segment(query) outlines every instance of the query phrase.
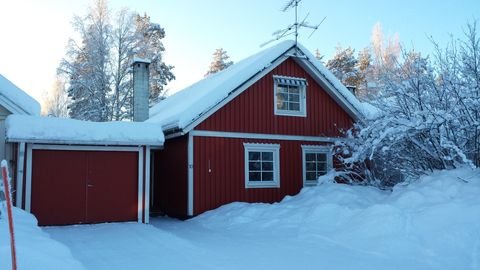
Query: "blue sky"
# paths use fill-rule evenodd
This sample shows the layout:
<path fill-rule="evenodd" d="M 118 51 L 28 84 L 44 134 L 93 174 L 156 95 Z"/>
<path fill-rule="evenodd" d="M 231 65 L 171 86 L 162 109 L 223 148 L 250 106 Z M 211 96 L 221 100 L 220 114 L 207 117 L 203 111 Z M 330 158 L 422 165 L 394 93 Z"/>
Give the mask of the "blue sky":
<path fill-rule="evenodd" d="M 125 7 L 150 15 L 153 21 L 161 24 L 165 29 L 166 62 L 175 66 L 176 81 L 169 85 L 171 93 L 202 78 L 208 67 L 215 49 L 223 47 L 234 61 L 238 61 L 260 50 L 259 45 L 271 39 L 271 33 L 293 22 L 294 15 L 293 10 L 285 13 L 280 11 L 287 1 L 283 0 L 244 0 L 240 1 L 226 0 L 179 0 L 173 1 L 145 0 L 141 1 L 125 0 L 110 0 L 109 4 L 112 10 Z M 480 18 L 480 0 L 416 0 L 389 1 L 373 0 L 364 1 L 348 0 L 327 1 L 323 0 L 303 0 L 299 9 L 299 17 L 303 18 L 309 12 L 308 21 L 312 24 L 320 22 L 323 17 L 328 16 L 316 33 L 309 39 L 310 30 L 301 33 L 300 42 L 313 52 L 317 47 L 328 59 L 332 56 L 337 45 L 350 46 L 358 50 L 369 45 L 372 29 L 375 23 L 380 22 L 386 35 L 398 34 L 403 45 L 425 53 L 431 52 L 433 46 L 426 36 L 431 36 L 441 44 L 448 42 L 450 35 L 460 36 L 467 21 Z M 3 1 L 0 5 L 0 72 L 36 98 L 40 99 L 43 93 L 51 87 L 57 66 L 64 53 L 68 38 L 73 35 L 70 24 L 73 14 L 84 14 L 91 1 L 35 0 L 19 0 L 17 1 Z"/>

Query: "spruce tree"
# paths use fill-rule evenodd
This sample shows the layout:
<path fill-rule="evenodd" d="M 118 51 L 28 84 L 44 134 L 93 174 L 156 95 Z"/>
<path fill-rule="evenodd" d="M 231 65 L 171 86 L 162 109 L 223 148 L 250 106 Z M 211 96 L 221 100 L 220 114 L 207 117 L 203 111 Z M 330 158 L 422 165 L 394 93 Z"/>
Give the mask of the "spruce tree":
<path fill-rule="evenodd" d="M 216 73 L 232 65 L 234 63 L 231 61 L 229 61 L 229 57 L 227 53 L 223 48 L 218 48 L 213 54 L 213 60 L 210 65 L 210 67 L 205 76 Z"/>

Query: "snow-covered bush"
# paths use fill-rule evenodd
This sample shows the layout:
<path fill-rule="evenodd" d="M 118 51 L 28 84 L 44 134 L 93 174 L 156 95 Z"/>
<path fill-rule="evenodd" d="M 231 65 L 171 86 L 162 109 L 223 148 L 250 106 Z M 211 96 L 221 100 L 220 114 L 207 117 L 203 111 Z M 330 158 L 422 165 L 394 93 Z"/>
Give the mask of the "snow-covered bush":
<path fill-rule="evenodd" d="M 404 54 L 403 61 L 397 61 L 395 69 L 387 69 L 380 77 L 381 83 L 384 87 L 374 104 L 379 110 L 379 114 L 363 123 L 359 123 L 351 133 L 355 139 L 344 143 L 338 150 L 344 152 L 346 147 L 351 151 L 350 155 L 342 159 L 346 165 L 347 174 L 343 177 L 352 182 L 352 175 L 360 175 L 365 179 L 364 183 L 382 186 L 391 186 L 397 183 L 437 169 L 451 169 L 463 164 L 478 166 L 480 161 L 480 39 L 477 34 L 477 22 L 467 25 L 464 40 L 451 43 L 447 48 L 443 49 L 438 46 L 432 60 L 413 51 Z"/>

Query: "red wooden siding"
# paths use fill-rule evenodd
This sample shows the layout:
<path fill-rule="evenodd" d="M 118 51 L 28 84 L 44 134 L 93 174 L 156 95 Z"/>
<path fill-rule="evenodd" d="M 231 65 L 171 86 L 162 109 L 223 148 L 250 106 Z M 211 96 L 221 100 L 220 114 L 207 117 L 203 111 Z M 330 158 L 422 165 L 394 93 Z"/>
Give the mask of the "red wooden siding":
<path fill-rule="evenodd" d="M 289 58 L 265 76 L 259 80 L 241 94 L 198 125 L 195 129 L 200 130 L 256 133 L 298 135 L 305 136 L 341 136 L 341 130 L 347 130 L 352 126 L 353 120 L 313 79 L 308 73 L 293 60 Z M 281 116 L 274 115 L 274 86 L 273 75 L 281 75 L 305 78 L 308 82 L 307 91 L 307 117 Z"/>
<path fill-rule="evenodd" d="M 187 152 L 188 138 L 187 136 L 172 139 L 165 141 L 164 150 L 154 151 L 153 156 L 153 182 L 152 186 L 151 213 L 161 213 L 180 218 L 187 218 L 187 199 L 188 164 L 188 156 Z"/>
<path fill-rule="evenodd" d="M 303 186 L 302 150 L 301 145 L 314 145 L 319 143 L 295 141 L 265 140 L 254 140 L 227 138 L 203 137 L 194 137 L 194 214 L 197 215 L 209 210 L 216 208 L 224 204 L 237 201 L 248 202 L 266 202 L 270 203 L 279 201 L 287 195 L 294 195 L 298 193 Z M 244 157 L 244 142 L 251 143 L 269 143 L 280 144 L 280 188 L 245 188 Z"/>
<path fill-rule="evenodd" d="M 137 219 L 138 161 L 138 152 L 109 152 L 46 150 L 33 150 L 32 157 L 32 180 L 31 211 L 37 218 L 40 225 L 57 225 L 122 221 L 131 221 Z"/>

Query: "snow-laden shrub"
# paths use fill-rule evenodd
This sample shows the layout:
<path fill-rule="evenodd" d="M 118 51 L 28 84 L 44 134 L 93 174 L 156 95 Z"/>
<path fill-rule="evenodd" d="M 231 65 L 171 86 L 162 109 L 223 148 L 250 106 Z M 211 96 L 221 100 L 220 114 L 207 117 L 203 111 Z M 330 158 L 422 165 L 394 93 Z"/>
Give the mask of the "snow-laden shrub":
<path fill-rule="evenodd" d="M 342 143 L 338 149 L 344 154 L 348 148 L 350 153 L 342 158 L 347 172 L 343 177 L 349 181 L 357 181 L 361 176 L 363 183 L 381 186 L 391 186 L 401 181 L 414 178 L 427 172 L 439 169 L 453 169 L 465 163 L 473 167 L 480 165 L 480 39 L 477 35 L 476 22 L 467 26 L 464 41 L 452 42 L 445 50 L 438 47 L 433 59 L 426 58 L 415 52 L 404 53 L 403 62 L 397 62 L 395 69 L 387 69 L 380 77 L 382 87 L 379 97 L 374 103 L 380 112 L 374 117 L 358 124 L 351 133 L 353 140 Z"/>

